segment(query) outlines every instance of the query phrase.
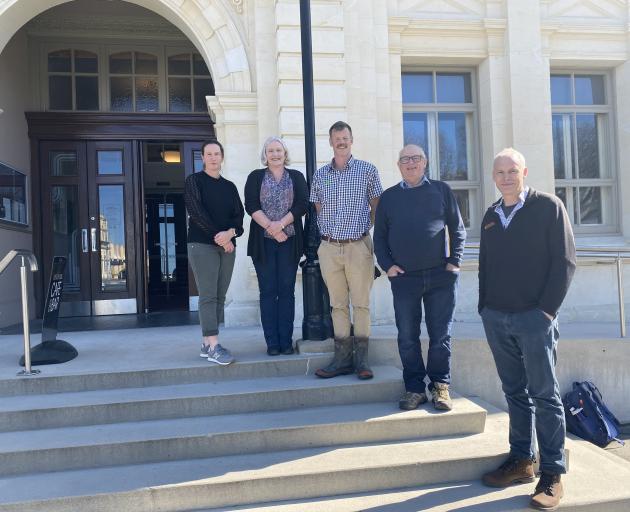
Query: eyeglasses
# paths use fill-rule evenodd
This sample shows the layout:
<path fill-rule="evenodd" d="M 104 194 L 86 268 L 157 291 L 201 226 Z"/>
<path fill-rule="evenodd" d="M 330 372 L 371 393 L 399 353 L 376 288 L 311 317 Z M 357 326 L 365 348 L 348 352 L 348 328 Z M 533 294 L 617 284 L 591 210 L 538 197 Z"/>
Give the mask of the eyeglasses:
<path fill-rule="evenodd" d="M 420 155 L 415 155 L 411 156 L 403 156 L 399 158 L 399 162 L 402 164 L 406 164 L 413 160 L 414 163 L 418 163 L 425 159 L 424 158 L 424 157 Z"/>

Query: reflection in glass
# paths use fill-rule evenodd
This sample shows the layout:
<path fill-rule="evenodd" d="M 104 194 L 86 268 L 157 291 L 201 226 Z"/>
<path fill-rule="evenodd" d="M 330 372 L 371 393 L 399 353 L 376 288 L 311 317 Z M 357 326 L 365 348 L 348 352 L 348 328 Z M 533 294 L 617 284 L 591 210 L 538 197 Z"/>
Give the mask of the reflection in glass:
<path fill-rule="evenodd" d="M 469 73 L 437 73 L 437 103 L 471 103 L 471 81 Z"/>
<path fill-rule="evenodd" d="M 52 176 L 77 176 L 78 174 L 77 154 L 73 151 L 49 151 L 49 160 L 50 172 Z"/>
<path fill-rule="evenodd" d="M 195 53 L 193 56 L 193 74 L 200 76 L 210 76 L 210 73 L 201 55 Z"/>
<path fill-rule="evenodd" d="M 556 114 L 552 116 L 552 131 L 553 147 L 554 169 L 554 177 L 557 179 L 565 179 L 567 176 L 565 148 L 564 117 L 563 115 Z"/>
<path fill-rule="evenodd" d="M 78 186 L 73 185 L 69 186 L 52 186 L 51 191 L 52 215 L 52 246 L 53 254 L 67 257 L 67 263 L 64 275 L 64 290 L 71 291 L 78 291 L 80 287 L 79 259 L 81 248 L 81 231 L 79 225 Z"/>
<path fill-rule="evenodd" d="M 194 98 L 195 112 L 203 112 L 208 110 L 206 99 L 206 96 L 213 96 L 215 92 L 214 89 L 213 83 L 211 79 L 200 79 L 194 78 Z"/>
<path fill-rule="evenodd" d="M 48 55 L 48 72 L 71 72 L 71 50 L 67 49 L 68 50 L 62 50 L 50 52 Z"/>
<path fill-rule="evenodd" d="M 602 75 L 575 75 L 575 103 L 581 105 L 602 105 L 606 103 L 605 99 L 604 78 Z"/>
<path fill-rule="evenodd" d="M 8 166 L 0 163 L 0 219 L 7 221 L 23 224 L 27 224 L 26 211 L 27 213 L 26 200 L 26 176 L 20 172 L 15 170 Z"/>
<path fill-rule="evenodd" d="M 132 77 L 110 77 L 110 107 L 111 111 L 122 112 L 127 112 L 132 111 Z"/>
<path fill-rule="evenodd" d="M 191 84 L 189 78 L 169 78 L 169 112 L 191 112 Z"/>
<path fill-rule="evenodd" d="M 97 55 L 93 52 L 82 50 L 75 50 L 74 53 L 75 72 L 80 73 L 98 73 L 98 62 Z"/>
<path fill-rule="evenodd" d="M 173 203 L 159 203 L 158 208 L 158 214 L 160 219 L 159 226 L 159 242 L 161 261 L 161 281 L 175 281 L 176 253 L 174 211 L 174 207 Z"/>
<path fill-rule="evenodd" d="M 135 74 L 152 75 L 158 75 L 158 64 L 157 57 L 151 54 L 140 52 L 135 52 Z"/>
<path fill-rule="evenodd" d="M 202 158 L 201 151 L 197 150 L 193 150 L 193 166 L 194 172 L 199 172 L 203 170 L 203 162 Z"/>
<path fill-rule="evenodd" d="M 571 91 L 571 75 L 551 75 L 551 102 L 555 105 L 568 105 L 573 103 Z"/>
<path fill-rule="evenodd" d="M 99 110 L 98 76 L 75 76 L 76 98 L 76 110 L 94 111 Z"/>
<path fill-rule="evenodd" d="M 597 121 L 596 114 L 577 114 L 576 119 L 577 145 L 579 172 L 579 178 L 600 178 L 599 154 Z"/>
<path fill-rule="evenodd" d="M 71 76 L 61 75 L 52 75 L 48 77 L 49 79 L 49 108 L 52 110 L 72 110 L 72 80 Z"/>
<path fill-rule="evenodd" d="M 425 151 L 428 158 L 428 138 L 427 115 L 426 113 L 403 113 L 403 120 L 404 144 L 413 144 L 421 146 Z"/>
<path fill-rule="evenodd" d="M 404 73 L 402 76 L 402 89 L 403 103 L 434 103 L 433 88 L 433 77 L 432 73 Z"/>
<path fill-rule="evenodd" d="M 439 113 L 438 118 L 439 156 L 440 180 L 468 180 L 468 173 L 467 139 L 466 126 L 466 114 L 462 113 Z"/>
<path fill-rule="evenodd" d="M 601 187 L 579 187 L 580 219 L 580 224 L 602 224 L 602 208 Z"/>
<path fill-rule="evenodd" d="M 127 281 L 124 209 L 124 185 L 102 185 L 98 187 L 99 210 L 101 284 L 101 291 L 126 291 Z"/>
<path fill-rule="evenodd" d="M 190 54 L 179 54 L 179 55 L 168 56 L 168 75 L 191 75 L 191 64 L 190 62 L 191 58 Z"/>
<path fill-rule="evenodd" d="M 111 150 L 107 151 L 101 150 L 97 150 L 97 173 L 100 175 L 119 175 L 123 174 L 123 152 L 120 150 Z"/>
<path fill-rule="evenodd" d="M 136 92 L 136 112 L 154 112 L 159 110 L 158 91 L 158 80 L 155 78 L 135 78 Z"/>
<path fill-rule="evenodd" d="M 110 74 L 132 74 L 132 52 L 120 52 L 122 53 L 111 54 L 109 60 L 109 70 Z"/>
<path fill-rule="evenodd" d="M 466 228 L 470 227 L 470 190 L 453 190 L 453 194 L 454 194 L 461 213 L 462 219 Z"/>

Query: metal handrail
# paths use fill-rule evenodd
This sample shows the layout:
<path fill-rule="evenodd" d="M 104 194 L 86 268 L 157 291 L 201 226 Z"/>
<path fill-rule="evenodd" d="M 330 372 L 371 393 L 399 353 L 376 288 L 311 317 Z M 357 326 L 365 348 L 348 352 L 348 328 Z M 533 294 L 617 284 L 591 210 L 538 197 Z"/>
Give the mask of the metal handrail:
<path fill-rule="evenodd" d="M 613 260 L 616 267 L 619 317 L 620 337 L 624 338 L 626 335 L 626 330 L 625 309 L 623 289 L 623 260 L 630 260 L 630 248 L 623 247 L 601 246 L 589 246 L 587 247 L 576 247 L 576 254 L 578 263 L 581 258 L 593 258 L 603 260 Z M 471 256 L 472 254 L 466 254 L 468 249 L 472 249 L 478 252 L 479 248 L 479 243 L 466 243 L 465 250 L 465 255 Z"/>
<path fill-rule="evenodd" d="M 27 270 L 26 261 L 29 265 L 28 270 L 35 272 L 39 269 L 35 255 L 30 250 L 22 249 L 15 249 L 8 252 L 6 256 L 0 261 L 0 275 L 6 269 L 13 260 L 17 257 L 21 258 L 20 274 L 21 286 L 22 310 L 24 338 L 24 369 L 16 374 L 20 376 L 30 376 L 39 374 L 40 370 L 31 368 L 30 335 L 29 312 L 27 278 Z"/>

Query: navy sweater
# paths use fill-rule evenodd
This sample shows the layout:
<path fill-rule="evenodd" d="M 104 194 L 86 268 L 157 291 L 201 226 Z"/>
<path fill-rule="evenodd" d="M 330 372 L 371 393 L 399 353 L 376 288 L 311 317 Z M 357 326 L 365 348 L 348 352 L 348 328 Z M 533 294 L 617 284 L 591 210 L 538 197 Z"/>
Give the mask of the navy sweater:
<path fill-rule="evenodd" d="M 386 271 L 395 264 L 402 268 L 406 274 L 440 266 L 445 266 L 447 262 L 459 267 L 463 253 L 466 233 L 454 195 L 446 183 L 438 181 L 429 181 L 418 187 L 403 189 L 399 184 L 389 188 L 382 194 L 376 212 L 374 235 L 374 245 L 376 257 L 381 268 Z M 448 227 L 448 247 L 446 233 Z"/>

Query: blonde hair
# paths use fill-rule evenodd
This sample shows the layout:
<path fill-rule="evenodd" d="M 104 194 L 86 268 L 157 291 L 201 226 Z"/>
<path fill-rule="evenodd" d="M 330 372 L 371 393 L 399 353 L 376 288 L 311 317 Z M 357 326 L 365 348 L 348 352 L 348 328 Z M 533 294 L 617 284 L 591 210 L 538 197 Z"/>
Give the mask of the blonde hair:
<path fill-rule="evenodd" d="M 268 162 L 267 158 L 266 151 L 269 145 L 274 142 L 279 142 L 283 148 L 285 153 L 285 158 L 284 165 L 290 165 L 290 159 L 288 147 L 282 138 L 275 136 L 269 136 L 265 141 L 262 148 L 261 153 L 260 160 L 263 166 L 267 166 Z"/>
<path fill-rule="evenodd" d="M 494 160 L 495 161 L 500 158 L 508 158 L 512 160 L 516 164 L 519 169 L 523 169 L 526 167 L 526 163 L 524 155 L 510 146 L 509 148 L 505 148 L 495 155 Z"/>

